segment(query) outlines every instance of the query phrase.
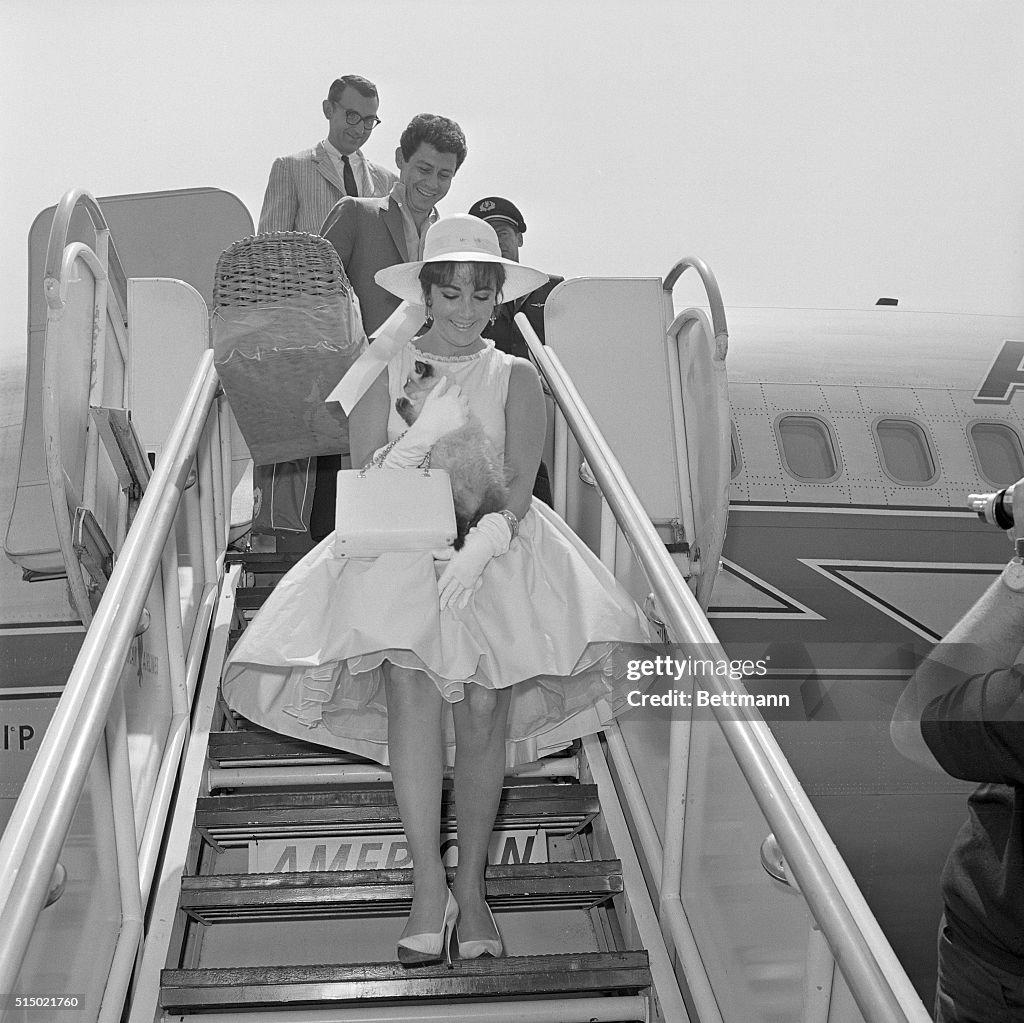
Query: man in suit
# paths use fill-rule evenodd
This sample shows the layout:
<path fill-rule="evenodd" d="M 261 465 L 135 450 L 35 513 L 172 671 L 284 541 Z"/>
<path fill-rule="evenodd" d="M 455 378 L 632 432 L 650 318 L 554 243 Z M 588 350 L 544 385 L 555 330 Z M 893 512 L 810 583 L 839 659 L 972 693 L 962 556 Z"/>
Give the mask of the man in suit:
<path fill-rule="evenodd" d="M 399 172 L 399 179 L 385 198 L 342 198 L 330 213 L 320 231 L 335 247 L 360 303 L 364 326 L 368 335 L 372 334 L 398 306 L 400 300 L 376 284 L 374 276 L 379 269 L 419 258 L 426 229 L 437 219 L 436 204 L 447 194 L 454 176 L 466 157 L 467 149 L 464 135 L 458 124 L 449 118 L 431 114 L 418 114 L 403 132 L 395 157 Z"/>
<path fill-rule="evenodd" d="M 543 344 L 545 339 L 544 320 L 544 305 L 550 291 L 565 278 L 549 275 L 549 281 L 529 294 L 499 307 L 492 322 L 483 332 L 484 337 L 493 340 L 497 349 L 521 358 L 530 359 L 529 349 L 514 319 L 516 313 L 523 312 Z M 502 256 L 519 263 L 519 255 L 526 229 L 526 223 L 519 209 L 510 200 L 497 196 L 490 196 L 479 200 L 471 206 L 468 212 L 490 224 L 497 234 Z M 533 493 L 550 506 L 553 502 L 548 470 L 543 460 L 539 465 Z M 553 412 L 549 409 L 549 421 Z"/>
<path fill-rule="evenodd" d="M 377 124 L 378 96 L 374 83 L 356 75 L 346 75 L 334 80 L 321 107 L 330 127 L 327 137 L 313 148 L 275 159 L 271 170 L 258 226 L 259 233 L 279 231 L 303 231 L 318 233 L 326 216 L 342 196 L 386 196 L 397 179 L 394 173 L 366 159 L 360 150 Z"/>
<path fill-rule="evenodd" d="M 357 75 L 346 75 L 334 80 L 321 107 L 329 125 L 328 136 L 313 148 L 275 159 L 271 170 L 259 221 L 258 232 L 294 231 L 318 233 L 325 217 L 342 196 L 386 196 L 397 179 L 394 173 L 366 159 L 360 149 L 380 122 L 377 116 L 379 101 L 375 84 Z M 300 459 L 274 465 L 257 466 L 254 471 L 254 488 L 261 497 L 262 513 L 257 516 L 254 532 L 278 531 L 301 532 L 301 523 L 309 518 L 314 460 Z"/>
<path fill-rule="evenodd" d="M 447 194 L 453 178 L 468 153 L 464 134 L 456 122 L 440 115 L 420 114 L 414 117 L 402 134 L 395 158 L 400 173 L 388 196 L 381 198 L 342 198 L 331 211 L 319 233 L 334 245 L 359 301 L 363 324 L 368 336 L 375 332 L 399 305 L 400 300 L 375 283 L 374 276 L 379 269 L 421 258 L 424 234 L 437 217 L 436 204 Z M 341 458 L 331 455 L 318 457 L 316 486 L 310 519 L 310 533 L 317 542 L 334 528 L 336 477 Z"/>

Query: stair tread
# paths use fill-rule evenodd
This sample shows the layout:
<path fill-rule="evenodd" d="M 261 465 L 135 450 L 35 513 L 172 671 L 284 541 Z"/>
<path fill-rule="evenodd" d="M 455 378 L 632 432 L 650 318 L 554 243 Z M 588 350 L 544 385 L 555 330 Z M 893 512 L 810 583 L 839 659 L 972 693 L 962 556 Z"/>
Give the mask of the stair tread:
<path fill-rule="evenodd" d="M 203 922 L 215 922 L 240 915 L 296 913 L 311 909 L 321 916 L 355 908 L 384 905 L 395 911 L 406 909 L 413 894 L 412 869 L 408 868 L 372 870 L 264 873 L 183 876 L 179 907 Z M 487 867 L 488 898 L 494 909 L 555 904 L 567 908 L 591 908 L 622 892 L 621 863 L 617 860 L 492 865 Z M 448 868 L 449 882 L 454 878 L 454 868 Z"/>
<path fill-rule="evenodd" d="M 333 764 L 365 764 L 380 768 L 376 761 L 335 748 L 253 727 L 242 730 L 228 730 L 209 733 L 209 759 L 222 767 L 240 762 L 287 761 L 298 763 L 315 760 L 319 763 L 329 762 Z M 565 756 L 547 759 L 564 760 L 569 767 L 574 763 L 573 756 L 574 751 L 569 750 Z"/>
<path fill-rule="evenodd" d="M 202 797 L 196 803 L 195 826 L 206 838 L 223 846 L 244 844 L 253 838 L 288 837 L 335 837 L 354 834 L 399 834 L 404 830 L 391 783 L 372 784 L 311 791 L 259 791 Z M 497 831 L 518 828 L 543 828 L 549 833 L 564 833 L 580 829 L 601 812 L 596 786 L 584 784 L 513 783 L 503 789 L 495 823 Z M 447 779 L 442 789 L 440 825 L 443 832 L 454 830 L 458 812 L 451 785 Z"/>
<path fill-rule="evenodd" d="M 200 797 L 197 802 L 198 813 L 247 813 L 271 810 L 299 814 L 309 811 L 371 808 L 378 811 L 383 808 L 397 807 L 393 787 L 389 782 L 333 789 L 325 791 L 262 791 L 237 793 Z M 507 785 L 503 788 L 500 805 L 511 810 L 524 805 L 549 803 L 577 804 L 599 809 L 596 785 L 589 784 L 564 784 L 524 783 Z M 456 805 L 450 781 L 442 786 L 442 813 Z"/>
<path fill-rule="evenodd" d="M 381 783 L 318 791 L 258 791 L 201 797 L 197 802 L 196 825 L 200 827 L 251 823 L 320 822 L 365 820 L 394 821 L 399 819 L 397 803 L 391 783 Z M 503 789 L 498 810 L 499 818 L 545 815 L 558 812 L 584 816 L 596 814 L 600 809 L 596 787 L 592 785 L 542 784 L 529 783 L 506 785 Z M 441 816 L 448 819 L 456 813 L 456 803 L 452 787 L 450 781 L 442 786 Z"/>
<path fill-rule="evenodd" d="M 363 885 L 411 885 L 412 868 L 390 868 L 355 870 L 300 872 L 187 875 L 182 878 L 183 891 L 205 889 L 226 889 L 241 886 L 256 888 L 287 888 L 313 885 L 347 887 L 357 887 Z M 616 859 L 604 860 L 586 860 L 487 865 L 486 872 L 487 881 L 528 883 L 531 879 L 553 877 L 578 878 L 600 877 L 610 874 L 621 875 L 621 862 Z M 449 875 L 454 876 L 454 867 L 448 869 Z"/>
<path fill-rule="evenodd" d="M 443 964 L 408 969 L 395 962 L 302 966 L 269 966 L 180 970 L 165 970 L 162 974 L 161 1007 L 168 1011 L 204 1006 L 221 1008 L 295 1004 L 362 999 L 506 997 L 522 995 L 560 995 L 607 990 L 640 989 L 651 985 L 647 951 L 598 952 L 456 960 L 451 971 Z"/>
<path fill-rule="evenodd" d="M 241 564 L 259 572 L 286 571 L 293 566 L 305 556 L 302 552 L 273 552 L 261 553 L 229 550 L 225 556 L 225 564 Z"/>
<path fill-rule="evenodd" d="M 223 764 L 235 761 L 274 760 L 302 760 L 311 758 L 328 759 L 334 763 L 374 763 L 367 759 L 327 746 L 263 731 L 246 731 L 214 732 L 210 733 L 209 756 L 212 761 Z"/>
<path fill-rule="evenodd" d="M 240 587 L 236 589 L 235 598 L 235 607 L 240 611 L 260 609 L 274 589 L 274 586 L 254 586 L 252 587 Z"/>

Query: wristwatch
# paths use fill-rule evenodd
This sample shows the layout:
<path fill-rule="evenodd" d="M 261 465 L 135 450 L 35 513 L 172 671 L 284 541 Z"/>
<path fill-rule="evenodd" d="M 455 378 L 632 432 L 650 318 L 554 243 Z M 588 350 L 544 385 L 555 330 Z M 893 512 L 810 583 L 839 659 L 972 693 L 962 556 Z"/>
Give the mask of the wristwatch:
<path fill-rule="evenodd" d="M 1024 592 L 1024 562 L 1018 559 L 1014 559 L 1007 564 L 1003 570 L 1001 577 L 1002 581 L 1007 588 L 1016 592 Z"/>
<path fill-rule="evenodd" d="M 1004 585 L 1013 592 L 1024 592 L 1024 559 L 1019 549 L 1017 554 L 1004 568 L 1001 574 L 1001 579 Z"/>

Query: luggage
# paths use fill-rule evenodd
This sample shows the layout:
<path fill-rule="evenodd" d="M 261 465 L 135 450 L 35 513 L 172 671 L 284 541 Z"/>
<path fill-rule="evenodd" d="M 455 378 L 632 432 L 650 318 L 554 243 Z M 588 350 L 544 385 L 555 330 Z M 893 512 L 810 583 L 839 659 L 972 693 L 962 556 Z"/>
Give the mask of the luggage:
<path fill-rule="evenodd" d="M 324 400 L 366 346 L 358 302 L 332 245 L 318 236 L 300 232 L 279 232 L 242 239 L 224 251 L 218 261 L 215 280 L 212 337 L 217 368 L 234 415 L 257 466 L 300 459 L 319 454 L 348 453 L 348 422 L 340 406 Z"/>

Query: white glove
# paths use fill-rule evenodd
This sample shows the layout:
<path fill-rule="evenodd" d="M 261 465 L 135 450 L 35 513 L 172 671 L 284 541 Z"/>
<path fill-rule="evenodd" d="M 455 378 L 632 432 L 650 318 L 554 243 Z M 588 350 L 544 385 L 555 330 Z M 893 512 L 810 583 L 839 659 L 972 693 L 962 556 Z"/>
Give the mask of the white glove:
<path fill-rule="evenodd" d="M 418 418 L 405 434 L 388 448 L 377 449 L 371 462 L 382 468 L 406 468 L 419 466 L 438 439 L 446 434 L 463 426 L 468 421 L 469 413 L 468 402 L 457 383 L 449 386 L 449 378 L 443 375 L 428 394 Z M 384 451 L 383 460 L 377 463 Z"/>
<path fill-rule="evenodd" d="M 463 547 L 452 555 L 446 568 L 438 580 L 439 603 L 442 610 L 450 606 L 465 607 L 478 584 L 483 571 L 492 558 L 507 552 L 511 541 L 511 530 L 508 520 L 501 513 L 488 513 L 467 534 Z"/>

